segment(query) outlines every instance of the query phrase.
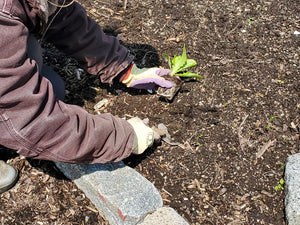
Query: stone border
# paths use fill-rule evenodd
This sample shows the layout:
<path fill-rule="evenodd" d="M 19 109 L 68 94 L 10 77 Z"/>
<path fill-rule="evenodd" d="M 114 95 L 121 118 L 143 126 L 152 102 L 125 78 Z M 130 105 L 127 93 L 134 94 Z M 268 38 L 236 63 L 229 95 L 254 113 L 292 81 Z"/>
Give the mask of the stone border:
<path fill-rule="evenodd" d="M 147 225 L 173 225 L 189 225 L 174 209 L 167 207 L 163 207 L 163 201 L 158 191 L 153 184 L 135 170 L 127 166 L 123 162 L 102 164 L 72 164 L 56 162 L 56 166 L 65 174 L 65 176 L 74 181 L 76 185 L 80 188 L 91 201 L 103 216 L 109 221 L 111 225 L 132 225 L 136 224 Z"/>
<path fill-rule="evenodd" d="M 298 153 L 288 157 L 285 168 L 285 205 L 286 219 L 288 224 L 291 225 L 300 225 L 300 153 Z"/>

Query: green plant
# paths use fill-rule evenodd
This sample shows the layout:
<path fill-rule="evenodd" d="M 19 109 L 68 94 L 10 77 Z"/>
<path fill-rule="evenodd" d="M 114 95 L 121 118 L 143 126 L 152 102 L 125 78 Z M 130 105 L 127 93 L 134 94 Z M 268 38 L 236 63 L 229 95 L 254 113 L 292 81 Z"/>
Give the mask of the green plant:
<path fill-rule="evenodd" d="M 200 79 L 204 78 L 200 75 L 187 71 L 186 70 L 193 67 L 197 65 L 197 62 L 193 59 L 189 59 L 187 58 L 185 45 L 184 44 L 182 55 L 180 56 L 174 55 L 174 56 L 172 60 L 168 55 L 164 55 L 165 57 L 168 61 L 169 66 L 171 70 L 171 74 L 172 76 L 189 77 L 195 77 L 199 79 Z"/>
<path fill-rule="evenodd" d="M 282 80 L 277 80 L 277 83 L 282 84 L 284 84 L 284 81 Z"/>
<path fill-rule="evenodd" d="M 274 120 L 274 116 L 271 116 L 269 120 L 269 121 L 271 124 Z M 271 129 L 271 125 L 268 125 L 266 128 L 266 130 L 270 130 Z"/>
<path fill-rule="evenodd" d="M 199 148 L 201 145 L 199 140 L 203 138 L 203 135 L 202 134 L 198 135 L 198 138 L 196 139 L 196 143 Z"/>
<path fill-rule="evenodd" d="M 226 9 L 229 10 L 231 9 L 228 3 L 225 3 Z"/>
<path fill-rule="evenodd" d="M 284 179 L 280 179 L 279 183 L 276 187 L 275 185 L 275 190 L 284 190 L 284 182 L 285 184 Z"/>
<path fill-rule="evenodd" d="M 248 18 L 247 21 L 249 23 L 253 23 L 257 21 L 255 18 Z"/>

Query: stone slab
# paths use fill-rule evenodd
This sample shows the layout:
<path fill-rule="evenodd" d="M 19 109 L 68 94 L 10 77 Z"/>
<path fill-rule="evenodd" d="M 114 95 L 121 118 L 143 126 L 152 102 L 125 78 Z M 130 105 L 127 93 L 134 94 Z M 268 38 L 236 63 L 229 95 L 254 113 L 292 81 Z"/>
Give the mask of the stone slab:
<path fill-rule="evenodd" d="M 296 154 L 288 157 L 286 164 L 285 171 L 285 205 L 286 219 L 288 224 L 291 225 L 300 225 L 300 153 Z"/>
<path fill-rule="evenodd" d="M 162 207 L 163 203 L 162 199 L 158 191 L 153 184 L 133 169 L 127 166 L 122 162 L 117 163 L 97 164 L 72 164 L 56 162 L 56 166 L 65 174 L 65 176 L 74 181 L 77 186 L 82 190 L 100 212 L 109 221 L 111 225 L 129 225 L 136 224 L 142 221 L 148 214 L 153 212 Z"/>
<path fill-rule="evenodd" d="M 180 216 L 173 208 L 167 207 L 164 207 L 160 208 L 153 213 L 148 215 L 140 225 L 189 225 L 189 223 Z"/>

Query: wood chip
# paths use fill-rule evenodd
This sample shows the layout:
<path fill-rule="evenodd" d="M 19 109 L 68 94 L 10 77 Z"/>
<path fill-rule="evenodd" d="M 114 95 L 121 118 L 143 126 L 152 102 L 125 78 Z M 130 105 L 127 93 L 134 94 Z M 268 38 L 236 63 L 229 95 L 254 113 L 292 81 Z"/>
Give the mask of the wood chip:
<path fill-rule="evenodd" d="M 257 152 L 256 157 L 257 158 L 263 157 L 262 156 L 268 148 L 275 144 L 276 143 L 276 139 L 272 141 L 270 140 Z"/>
<path fill-rule="evenodd" d="M 277 194 L 273 194 L 273 195 L 270 193 L 264 190 L 262 190 L 261 193 L 269 197 L 273 197 Z"/>
<path fill-rule="evenodd" d="M 89 206 L 86 206 L 87 209 L 93 212 L 98 213 L 98 210 L 93 208 Z"/>

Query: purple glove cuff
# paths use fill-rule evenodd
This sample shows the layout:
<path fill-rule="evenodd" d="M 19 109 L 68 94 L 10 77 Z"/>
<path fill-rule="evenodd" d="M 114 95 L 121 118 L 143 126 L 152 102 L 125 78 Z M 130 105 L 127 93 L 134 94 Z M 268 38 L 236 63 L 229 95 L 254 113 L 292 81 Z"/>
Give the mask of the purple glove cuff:
<path fill-rule="evenodd" d="M 155 89 L 159 86 L 165 88 L 171 88 L 172 86 L 172 82 L 165 80 L 164 81 L 159 79 L 153 78 L 146 78 L 133 82 L 130 86 L 130 87 L 140 89 L 154 90 Z"/>

